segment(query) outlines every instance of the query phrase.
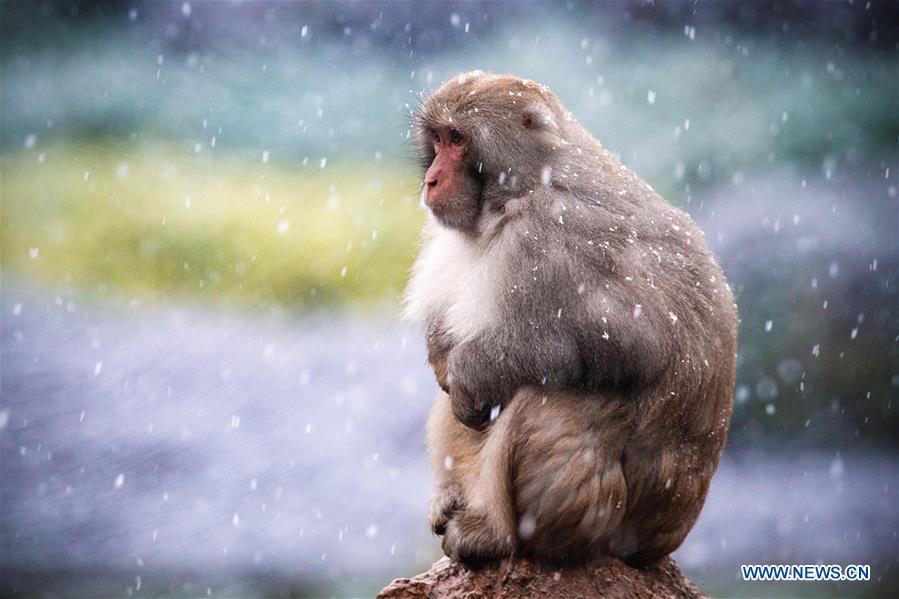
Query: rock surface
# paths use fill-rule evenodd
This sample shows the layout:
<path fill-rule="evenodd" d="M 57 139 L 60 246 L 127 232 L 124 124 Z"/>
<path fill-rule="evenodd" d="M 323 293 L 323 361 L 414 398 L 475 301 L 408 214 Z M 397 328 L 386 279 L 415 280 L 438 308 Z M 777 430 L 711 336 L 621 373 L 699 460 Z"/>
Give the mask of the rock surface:
<path fill-rule="evenodd" d="M 471 570 L 444 557 L 433 565 L 429 571 L 410 578 L 400 578 L 393 581 L 378 594 L 378 599 L 416 599 L 448 597 L 470 599 L 554 598 L 563 597 L 588 599 L 595 598 L 699 598 L 704 597 L 693 583 L 683 577 L 677 564 L 669 557 L 651 568 L 633 569 L 617 559 L 609 559 L 596 565 L 573 568 L 556 568 L 525 560 L 504 561 L 478 570 Z"/>

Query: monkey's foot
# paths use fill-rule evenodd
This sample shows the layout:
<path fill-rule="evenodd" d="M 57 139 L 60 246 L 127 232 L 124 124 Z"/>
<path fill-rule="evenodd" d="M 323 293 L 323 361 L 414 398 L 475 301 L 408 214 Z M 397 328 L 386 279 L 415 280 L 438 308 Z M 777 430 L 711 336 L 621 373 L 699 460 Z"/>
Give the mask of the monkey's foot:
<path fill-rule="evenodd" d="M 436 490 L 430 501 L 428 522 L 433 532 L 437 535 L 445 535 L 447 523 L 460 511 L 464 508 L 464 501 L 462 496 L 461 487 L 455 483 L 451 483 Z"/>
<path fill-rule="evenodd" d="M 513 542 L 512 534 L 498 532 L 488 517 L 466 511 L 461 511 L 454 516 L 446 523 L 442 546 L 445 554 L 453 560 L 474 568 L 482 567 L 485 563 L 507 557 L 512 554 Z"/>

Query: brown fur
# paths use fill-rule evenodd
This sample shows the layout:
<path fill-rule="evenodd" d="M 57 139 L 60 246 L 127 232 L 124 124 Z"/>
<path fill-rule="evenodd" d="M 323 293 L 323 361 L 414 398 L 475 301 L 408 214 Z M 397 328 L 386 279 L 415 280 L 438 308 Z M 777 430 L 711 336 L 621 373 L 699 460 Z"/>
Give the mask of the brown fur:
<path fill-rule="evenodd" d="M 610 553 L 638 565 L 666 556 L 681 543 L 698 516 L 725 442 L 734 381 L 737 319 L 730 288 L 690 217 L 670 206 L 598 144 L 547 88 L 521 79 L 474 72 L 449 79 L 422 104 L 415 127 L 418 150 L 426 170 L 434 158 L 430 132 L 438 128 L 455 127 L 465 136 L 465 184 L 452 202 L 466 207 L 455 214 L 438 214 L 410 285 L 409 302 L 427 326 L 429 358 L 442 389 L 428 423 L 429 454 L 438 480 L 430 518 L 448 556 L 469 562 L 518 554 L 554 561 L 587 561 Z M 440 262 L 439 248 L 460 248 L 463 269 L 454 274 Z"/>

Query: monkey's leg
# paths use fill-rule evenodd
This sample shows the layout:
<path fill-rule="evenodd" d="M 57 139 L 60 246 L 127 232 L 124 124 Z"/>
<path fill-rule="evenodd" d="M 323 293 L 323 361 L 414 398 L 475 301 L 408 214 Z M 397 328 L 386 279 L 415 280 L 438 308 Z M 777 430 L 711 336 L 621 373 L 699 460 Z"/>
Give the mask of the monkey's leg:
<path fill-rule="evenodd" d="M 485 560 L 509 555 L 514 545 L 514 514 L 509 488 L 508 458 L 511 416 L 500 415 L 487 432 L 481 433 L 464 426 L 454 417 L 448 396 L 442 393 L 437 399 L 428 423 L 429 452 L 438 484 L 431 506 L 431 524 L 436 533 L 444 535 L 443 546 L 445 553 L 454 560 L 473 564 Z"/>
<path fill-rule="evenodd" d="M 622 463 L 625 442 L 630 432 L 630 405 L 600 396 L 558 392 L 533 387 L 521 389 L 513 401 L 514 407 L 511 446 L 514 450 L 512 478 L 520 553 L 557 561 L 586 561 L 608 553 L 610 540 L 625 518 L 628 496 Z"/>
<path fill-rule="evenodd" d="M 448 395 L 442 392 L 437 397 L 431 410 L 427 425 L 427 444 L 431 467 L 436 479 L 436 485 L 430 501 L 428 521 L 433 533 L 443 535 L 450 518 L 464 507 L 465 503 L 463 492 L 465 473 L 474 470 L 478 452 L 483 440 L 483 435 L 458 423 L 453 414 Z"/>
<path fill-rule="evenodd" d="M 650 433 L 643 431 L 634 435 L 626 450 L 625 473 L 628 483 L 628 515 L 617 535 L 611 539 L 611 551 L 632 565 L 641 565 L 651 563 L 677 549 L 689 532 L 700 513 L 716 466 L 720 444 L 710 448 L 702 443 L 707 437 L 695 442 L 679 439 L 666 439 L 657 431 Z"/>

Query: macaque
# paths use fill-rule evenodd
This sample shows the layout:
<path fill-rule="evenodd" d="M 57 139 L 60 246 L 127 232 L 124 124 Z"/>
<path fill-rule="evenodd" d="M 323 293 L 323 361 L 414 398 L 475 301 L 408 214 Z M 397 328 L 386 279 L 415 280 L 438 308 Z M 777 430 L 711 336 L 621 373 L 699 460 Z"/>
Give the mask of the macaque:
<path fill-rule="evenodd" d="M 427 429 L 429 452 L 437 483 L 429 521 L 449 557 L 472 565 L 517 554 L 558 563 L 585 562 L 610 554 L 638 566 L 663 558 L 679 546 L 697 518 L 722 451 L 732 411 L 737 319 L 733 296 L 699 229 L 685 213 L 671 206 L 599 144 L 547 87 L 528 80 L 476 71 L 453 76 L 423 101 L 414 117 L 414 142 L 425 174 L 420 195 L 430 214 L 406 296 L 408 315 L 424 323 L 429 359 L 442 390 L 431 412 Z"/>

